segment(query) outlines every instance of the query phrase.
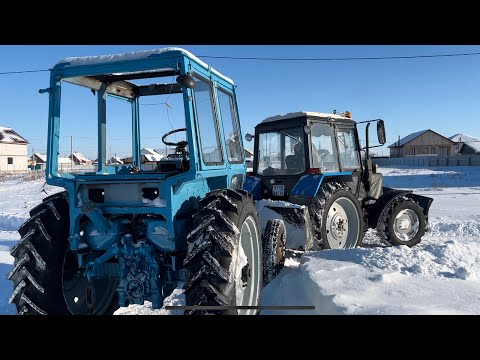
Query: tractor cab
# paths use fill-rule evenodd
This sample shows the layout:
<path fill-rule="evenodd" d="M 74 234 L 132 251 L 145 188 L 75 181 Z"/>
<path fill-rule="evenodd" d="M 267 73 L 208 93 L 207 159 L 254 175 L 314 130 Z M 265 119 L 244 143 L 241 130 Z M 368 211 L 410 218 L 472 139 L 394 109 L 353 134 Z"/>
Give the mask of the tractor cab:
<path fill-rule="evenodd" d="M 254 175 L 262 180 L 263 185 L 263 197 L 279 200 L 287 200 L 300 178 L 308 174 L 323 174 L 329 176 L 340 176 L 346 172 L 350 173 L 358 179 L 362 170 L 356 123 L 346 116 L 313 112 L 298 112 L 267 118 L 255 128 L 255 138 Z"/>

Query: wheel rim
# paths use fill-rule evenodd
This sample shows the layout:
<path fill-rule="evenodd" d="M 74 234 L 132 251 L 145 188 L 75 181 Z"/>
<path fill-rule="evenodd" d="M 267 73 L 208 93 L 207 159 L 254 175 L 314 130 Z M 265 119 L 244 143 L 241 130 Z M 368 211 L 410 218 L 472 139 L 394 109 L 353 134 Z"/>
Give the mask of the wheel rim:
<path fill-rule="evenodd" d="M 332 249 L 350 248 L 355 247 L 358 239 L 361 220 L 357 209 L 354 203 L 348 198 L 344 197 L 340 197 L 332 204 L 328 212 L 326 222 L 326 235 L 329 247 Z"/>
<path fill-rule="evenodd" d="M 413 239 L 417 235 L 419 228 L 419 219 L 417 215 L 413 210 L 409 209 L 404 209 L 399 212 L 396 216 L 394 220 L 394 232 L 397 238 L 402 241 L 409 241 Z"/>
<path fill-rule="evenodd" d="M 86 296 L 88 281 L 84 275 L 83 271 L 79 271 L 75 257 L 70 251 L 65 254 L 62 276 L 62 286 L 64 298 L 68 309 L 74 315 L 87 315 L 92 313 L 87 305 Z M 100 315 L 106 312 L 110 305 L 116 293 L 118 281 L 109 279 L 94 279 L 93 284 L 95 295 L 95 299 L 93 309 L 93 314 Z"/>
<path fill-rule="evenodd" d="M 239 244 L 235 272 L 236 296 L 236 306 L 257 306 L 259 297 L 260 285 L 260 265 L 259 232 L 256 222 L 252 216 L 248 216 L 241 227 Z M 256 314 L 258 310 L 254 309 L 238 309 L 237 312 L 240 315 L 252 315 Z"/>

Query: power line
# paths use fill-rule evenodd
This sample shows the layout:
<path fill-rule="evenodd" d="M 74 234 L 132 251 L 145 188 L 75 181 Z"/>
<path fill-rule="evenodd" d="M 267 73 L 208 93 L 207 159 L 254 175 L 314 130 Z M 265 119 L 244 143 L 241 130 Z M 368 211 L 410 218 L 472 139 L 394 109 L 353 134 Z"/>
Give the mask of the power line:
<path fill-rule="evenodd" d="M 461 53 L 447 54 L 425 55 L 397 56 L 371 57 L 346 57 L 324 58 L 287 58 L 265 57 L 242 57 L 224 56 L 202 55 L 196 56 L 199 58 L 222 59 L 231 60 L 244 60 L 267 61 L 347 61 L 370 60 L 386 60 L 407 59 L 430 58 L 450 57 L 469 56 L 476 56 L 480 55 L 480 52 L 474 52 L 472 53 Z M 14 71 L 0 72 L 0 75 L 31 73 L 44 72 L 50 71 L 50 69 L 39 69 L 37 70 L 28 70 Z M 151 59 L 144 59 L 147 60 L 156 60 L 153 58 Z M 142 104 L 148 106 L 149 104 Z"/>
<path fill-rule="evenodd" d="M 476 56 L 480 55 L 480 52 L 473 53 L 464 53 L 448 54 L 426 55 L 399 56 L 373 57 L 356 57 L 334 58 L 284 58 L 262 57 L 241 57 L 219 56 L 197 56 L 203 58 L 224 59 L 235 60 L 249 60 L 272 61 L 343 61 L 366 60 L 384 60 L 405 59 L 428 58 L 446 57 L 469 56 Z"/>
<path fill-rule="evenodd" d="M 14 71 L 4 72 L 0 72 L 0 75 L 17 74 L 29 73 L 44 72 L 51 71 L 48 69 L 41 69 L 39 70 L 30 70 Z"/>

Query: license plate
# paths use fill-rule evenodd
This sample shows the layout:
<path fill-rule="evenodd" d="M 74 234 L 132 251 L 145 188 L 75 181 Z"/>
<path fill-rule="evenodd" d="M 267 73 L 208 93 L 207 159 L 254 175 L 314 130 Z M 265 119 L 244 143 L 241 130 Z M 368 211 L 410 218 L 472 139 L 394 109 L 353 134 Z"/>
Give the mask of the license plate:
<path fill-rule="evenodd" d="M 273 185 L 273 191 L 272 189 L 273 196 L 284 196 L 284 185 Z"/>

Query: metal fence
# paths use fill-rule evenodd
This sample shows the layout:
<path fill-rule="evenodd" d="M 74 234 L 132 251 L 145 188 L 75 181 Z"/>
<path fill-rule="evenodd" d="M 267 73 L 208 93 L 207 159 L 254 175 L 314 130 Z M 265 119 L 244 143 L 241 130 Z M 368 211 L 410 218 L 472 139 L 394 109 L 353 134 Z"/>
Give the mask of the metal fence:
<path fill-rule="evenodd" d="M 480 155 L 460 155 L 456 156 L 412 156 L 400 158 L 372 158 L 372 162 L 380 166 L 398 166 L 421 167 L 434 167 L 457 166 L 480 166 Z"/>

